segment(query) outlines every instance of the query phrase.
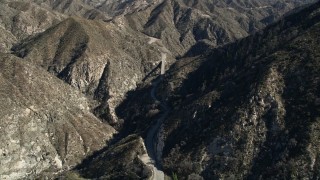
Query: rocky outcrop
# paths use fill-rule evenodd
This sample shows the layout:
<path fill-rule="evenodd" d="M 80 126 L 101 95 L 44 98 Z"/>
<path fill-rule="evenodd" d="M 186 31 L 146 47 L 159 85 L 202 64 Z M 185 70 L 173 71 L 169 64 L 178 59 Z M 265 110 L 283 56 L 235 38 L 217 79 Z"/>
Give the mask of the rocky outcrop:
<path fill-rule="evenodd" d="M 1 109 L 0 114 L 0 137 L 1 141 L 0 150 L 0 179 L 9 179 L 32 178 L 40 176 L 47 177 L 51 177 L 60 172 L 71 168 L 82 161 L 85 157 L 102 148 L 113 136 L 116 131 L 110 126 L 101 122 L 90 111 L 88 100 L 79 92 L 66 84 L 62 81 L 33 65 L 10 55 L 0 54 L 0 80 L 1 84 L 0 91 L 0 105 Z"/>
<path fill-rule="evenodd" d="M 152 171 L 150 166 L 144 163 L 144 157 L 146 153 L 146 149 L 144 145 L 143 139 L 137 135 L 130 135 L 110 147 L 102 152 L 97 156 L 93 158 L 89 161 L 84 163 L 83 167 L 79 166 L 80 171 L 79 171 L 82 176 L 86 178 L 93 179 L 99 178 L 100 179 L 146 179 L 152 176 Z"/>

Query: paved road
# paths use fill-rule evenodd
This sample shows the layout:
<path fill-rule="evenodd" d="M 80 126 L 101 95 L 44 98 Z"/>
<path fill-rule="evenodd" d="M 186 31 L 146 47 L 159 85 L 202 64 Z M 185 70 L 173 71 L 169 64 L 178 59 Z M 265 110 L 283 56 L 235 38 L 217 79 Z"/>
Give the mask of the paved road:
<path fill-rule="evenodd" d="M 161 108 L 162 112 L 161 116 L 157 119 L 155 124 L 149 129 L 145 142 L 146 148 L 152 164 L 153 166 L 153 175 L 152 179 L 155 180 L 163 180 L 164 178 L 164 174 L 160 167 L 161 167 L 159 162 L 162 155 L 162 149 L 157 149 L 155 142 L 160 128 L 164 120 L 165 120 L 169 113 L 169 108 L 166 104 L 166 103 L 160 100 L 156 97 L 156 91 L 158 87 L 162 80 L 162 76 L 159 76 L 153 83 L 152 88 L 150 94 L 152 98 L 156 103 L 160 103 Z"/>
<path fill-rule="evenodd" d="M 153 174 L 152 175 L 151 179 L 154 180 L 164 180 L 164 174 L 160 167 L 160 165 L 159 161 L 161 157 L 162 153 L 162 149 L 157 149 L 155 141 L 156 141 L 157 135 L 162 124 L 169 112 L 169 109 L 165 102 L 163 102 L 156 97 L 156 91 L 158 87 L 162 80 L 162 76 L 165 72 L 164 66 L 166 61 L 167 53 L 165 50 L 160 49 L 161 51 L 161 73 L 157 79 L 152 83 L 152 88 L 150 94 L 152 98 L 156 103 L 160 103 L 161 108 L 162 112 L 161 116 L 159 117 L 149 130 L 147 136 L 145 140 L 145 144 L 147 151 L 147 157 L 144 158 L 144 162 L 150 166 L 152 167 Z M 154 38 L 150 38 L 149 44 L 151 44 L 157 41 L 158 40 Z"/>

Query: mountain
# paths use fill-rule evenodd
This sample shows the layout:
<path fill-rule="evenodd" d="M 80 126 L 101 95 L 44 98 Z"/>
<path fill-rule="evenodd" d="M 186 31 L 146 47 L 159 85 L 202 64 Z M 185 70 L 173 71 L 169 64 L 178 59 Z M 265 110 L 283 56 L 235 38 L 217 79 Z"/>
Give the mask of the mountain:
<path fill-rule="evenodd" d="M 72 86 L 98 102 L 93 103 L 95 114 L 106 121 L 115 126 L 121 126 L 121 119 L 117 118 L 114 112 L 114 108 L 121 102 L 127 92 L 134 89 L 141 80 L 149 81 L 160 62 L 161 53 L 164 53 L 164 48 L 160 41 L 135 31 L 128 27 L 119 19 L 113 23 L 107 23 L 88 20 L 74 17 L 69 18 L 44 32 L 30 39 L 23 41 L 12 48 L 16 55 L 39 66 L 63 80 Z M 167 52 L 166 59 L 168 63 L 174 60 Z"/>
<path fill-rule="evenodd" d="M 61 13 L 85 17 L 86 11 L 91 8 L 117 16 L 107 23 L 97 20 L 86 20 L 80 17 L 70 17 L 42 32 L 19 42 L 11 49 L 17 56 L 27 59 L 49 71 L 98 102 L 93 104 L 96 115 L 118 128 L 122 126 L 123 120 L 118 118 L 114 110 L 124 98 L 127 92 L 136 88 L 139 83 L 147 77 L 151 80 L 150 73 L 159 66 L 161 53 L 165 53 L 167 57 L 167 67 L 174 61 L 175 56 L 183 54 L 191 47 L 199 41 L 197 45 L 189 51 L 194 52 L 193 50 L 203 43 L 205 47 L 213 47 L 233 41 L 238 38 L 248 35 L 251 30 L 240 25 L 236 20 L 238 14 L 255 13 L 248 18 L 258 22 L 264 17 L 277 14 L 282 14 L 302 3 L 282 3 L 281 9 L 273 0 L 266 3 L 236 4 L 232 3 L 228 4 L 224 3 L 222 5 L 217 2 L 213 4 L 201 0 L 198 4 L 172 0 L 160 2 L 138 1 L 82 1 L 78 0 L 70 1 L 38 1 L 27 3 L 41 8 L 52 9 L 54 13 Z M 222 39 L 218 42 L 207 36 L 202 38 L 205 32 L 196 32 L 197 26 L 206 26 L 207 22 L 218 23 L 219 28 L 213 28 L 212 32 L 218 29 L 223 33 L 209 32 Z M 192 33 L 188 41 L 181 41 L 181 33 L 184 29 Z M 237 5 L 238 10 L 233 12 L 229 18 L 224 16 L 231 9 Z M 242 31 L 239 36 L 226 31 Z M 270 12 L 270 7 L 262 8 L 269 3 L 273 5 Z M 207 12 L 210 6 L 219 8 Z M 16 1 L 16 6 L 20 7 L 23 3 Z M 169 29 L 167 36 L 163 28 Z M 181 43 L 188 43 L 182 48 Z M 210 15 L 204 16 L 203 11 Z M 182 18 L 182 14 L 189 17 Z M 179 36 L 180 40 L 176 41 Z M 165 34 L 160 36 L 157 34 Z"/>
<path fill-rule="evenodd" d="M 78 16 L 93 19 L 109 20 L 113 17 L 110 17 L 109 13 L 99 11 L 95 6 L 98 5 L 99 1 L 71 0 L 28 0 L 40 6 L 52 10 L 50 11 L 55 11 L 66 15 L 73 16 Z"/>
<path fill-rule="evenodd" d="M 135 137 L 139 134 L 147 140 L 151 129 L 160 125 L 155 134 L 154 147 L 148 154 L 156 153 L 155 164 L 168 175 L 176 176 L 180 179 L 287 179 L 303 178 L 316 179 L 320 176 L 319 169 L 320 165 L 319 156 L 320 140 L 319 67 L 319 49 L 316 45 L 319 41 L 319 15 L 320 3 L 316 3 L 287 17 L 248 37 L 215 49 L 209 48 L 204 50 L 202 54 L 194 57 L 187 57 L 177 60 L 170 68 L 163 77 L 150 84 L 140 84 L 135 91 L 129 92 L 124 100 L 116 110 L 117 115 L 124 120 L 124 128 L 118 144 L 111 146 L 96 156 L 82 164 L 76 171 L 85 178 L 117 178 L 124 174 L 129 177 L 138 179 L 144 177 L 143 168 L 139 159 L 144 151 L 136 147 L 131 149 L 132 143 L 135 138 L 128 142 L 125 137 Z M 127 155 L 119 154 L 123 148 L 128 148 L 126 152 L 132 155 L 125 163 L 115 161 L 119 158 Z M 116 164 L 117 170 L 111 169 L 110 163 Z M 114 150 L 121 143 L 120 149 Z M 113 172 L 122 172 L 114 175 Z M 157 100 L 154 100 L 153 93 Z"/>
<path fill-rule="evenodd" d="M 289 16 L 253 35 L 220 48 L 209 50 L 200 56 L 179 59 L 167 72 L 163 84 L 158 91 L 158 96 L 170 106 L 170 112 L 158 133 L 158 145 L 164 144 L 163 148 L 161 161 L 164 171 L 169 174 L 175 172 L 179 178 L 229 179 L 297 179 L 302 178 L 315 179 L 319 178 L 320 156 L 320 110 L 319 63 L 320 51 L 318 47 L 320 27 L 320 3 L 316 3 L 303 10 Z M 143 108 L 149 105 L 144 104 L 139 112 L 144 112 Z M 128 116 L 132 121 L 137 118 Z"/>
<path fill-rule="evenodd" d="M 9 52 L 12 45 L 17 43 L 26 38 L 42 32 L 66 19 L 70 16 L 74 16 L 83 17 L 89 19 L 97 19 L 106 21 L 110 21 L 111 18 L 117 14 L 125 14 L 122 12 L 128 4 L 134 3 L 138 6 L 137 2 L 124 2 L 116 1 L 112 2 L 108 1 L 104 2 L 101 6 L 102 12 L 98 8 L 100 1 L 60 0 L 61 1 L 43 0 L 28 0 L 24 1 L 18 0 L 4 0 L 0 2 L 0 31 L 1 33 L 0 38 L 2 42 L 0 44 L 0 52 Z M 116 13 L 119 11 L 123 13 Z"/>
<path fill-rule="evenodd" d="M 144 145 L 144 141 L 141 136 L 133 134 L 126 137 L 122 139 L 118 142 L 110 146 L 96 156 L 88 160 L 83 162 L 77 169 L 81 169 L 81 172 L 74 171 L 73 173 L 81 177 L 88 179 L 143 179 L 147 179 L 153 176 L 153 171 L 151 170 L 149 165 L 144 162 L 144 158 L 147 158 L 147 151 Z"/>
<path fill-rule="evenodd" d="M 128 0 L 55 0 L 57 1 L 49 0 L 34 0 L 34 2 L 41 6 L 49 8 L 52 10 L 57 11 L 64 14 L 84 17 L 90 19 L 99 19 L 104 21 L 108 21 L 112 19 L 112 18 L 116 16 L 130 14 L 142 10 L 151 5 L 159 2 L 159 0 L 154 1 L 150 0 L 134 0 L 136 1 Z"/>
<path fill-rule="evenodd" d="M 148 35 L 162 40 L 164 44 L 171 52 L 175 56 L 182 56 L 194 45 L 199 42 L 201 43 L 205 40 L 209 40 L 209 45 L 214 47 L 226 44 L 240 38 L 247 36 L 251 33 L 260 29 L 273 22 L 292 9 L 308 3 L 314 2 L 314 0 L 296 1 L 274 0 L 262 1 L 258 0 L 246 1 L 230 0 L 232 1 L 209 1 L 205 0 L 191 1 L 178 0 L 152 1 L 142 0 L 136 1 L 124 0 L 97 0 L 93 1 L 83 0 L 69 0 L 65 1 L 61 0 L 55 1 L 49 0 L 7 1 L 1 2 L 1 7 L 5 7 L 3 11 L 3 18 L 9 13 L 7 24 L 14 17 L 19 21 L 13 23 L 14 28 L 18 28 L 18 30 L 7 28 L 11 33 L 12 30 L 24 38 L 28 35 L 44 31 L 51 25 L 55 24 L 64 18 L 60 16 L 77 16 L 86 18 L 106 21 L 110 21 L 117 17 L 124 18 L 132 28 Z M 8 12 L 9 8 L 11 12 Z"/>
<path fill-rule="evenodd" d="M 0 179 L 163 179 L 172 177 L 182 179 L 317 179 L 319 175 L 319 63 L 319 3 L 308 6 L 313 0 L 298 1 L 274 0 L 232 0 L 224 1 L 190 0 L 138 1 L 126 0 L 2 0 L 0 4 L 0 93 L 1 102 L 0 123 L 2 144 L 0 148 Z"/>
<path fill-rule="evenodd" d="M 0 138 L 1 142 L 0 149 L 0 179 L 19 179 L 27 177 L 32 179 L 37 177 L 38 175 L 50 177 L 54 176 L 57 172 L 70 169 L 81 162 L 84 158 L 105 146 L 105 143 L 111 139 L 116 132 L 111 126 L 103 123 L 91 113 L 88 100 L 78 91 L 72 88 L 57 78 L 29 63 L 11 55 L 4 54 L 0 54 L 0 80 L 1 84 L 0 91 L 0 105 L 1 109 L 0 114 Z"/>
<path fill-rule="evenodd" d="M 231 42 L 237 39 L 247 36 L 251 33 L 258 30 L 275 21 L 281 16 L 294 8 L 313 1 L 290 1 L 274 0 L 262 1 L 258 0 L 246 1 L 233 0 L 229 1 L 221 1 L 217 0 L 213 1 L 201 0 L 194 1 L 172 0 L 165 0 L 158 4 L 153 5 L 142 11 L 136 13 L 125 15 L 132 27 L 150 36 L 158 38 L 162 40 L 164 44 L 175 56 L 180 57 L 184 55 L 193 45 L 204 40 L 209 40 L 211 46 L 220 46 Z"/>
<path fill-rule="evenodd" d="M 25 1 L 9 1 L 5 0 L 0 2 L 0 30 L 1 34 L 0 37 L 1 41 L 0 46 L 0 52 L 9 52 L 12 45 L 30 36 L 44 31 L 50 27 L 56 24 L 66 17 L 65 15 L 55 12 L 50 11 L 47 9 L 37 5 L 36 3 Z"/>

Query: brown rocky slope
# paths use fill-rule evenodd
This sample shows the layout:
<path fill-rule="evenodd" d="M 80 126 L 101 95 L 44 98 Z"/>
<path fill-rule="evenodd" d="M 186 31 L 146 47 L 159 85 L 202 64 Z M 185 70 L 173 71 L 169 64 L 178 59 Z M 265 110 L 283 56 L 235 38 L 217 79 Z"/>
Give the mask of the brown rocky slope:
<path fill-rule="evenodd" d="M 0 32 L 1 30 L 0 39 L 1 39 L 0 46 L 0 52 L 9 52 L 13 44 L 17 43 L 23 39 L 33 35 L 44 31 L 49 28 L 49 27 L 58 23 L 65 18 L 65 15 L 61 14 L 57 12 L 50 11 L 49 9 L 42 7 L 33 2 L 29 1 L 9 1 L 5 0 L 0 2 Z"/>
<path fill-rule="evenodd" d="M 262 1 L 258 0 L 248 1 L 230 0 L 232 1 L 208 0 L 187 1 L 179 0 L 165 0 L 154 4 L 139 12 L 132 13 L 125 16 L 131 26 L 136 29 L 147 34 L 147 35 L 161 39 L 168 49 L 176 56 L 182 56 L 194 45 L 199 41 L 208 40 L 211 45 L 215 47 L 229 43 L 237 39 L 248 36 L 250 33 L 263 28 L 276 20 L 284 14 L 293 9 L 307 3 L 314 2 L 313 0 L 303 1 L 290 1 L 274 0 Z"/>
<path fill-rule="evenodd" d="M 126 178 L 138 179 L 151 177 L 150 169 L 140 159 L 146 152 L 143 139 L 156 120 L 164 116 L 163 101 L 171 106 L 171 112 L 158 133 L 158 144 L 162 165 L 167 174 L 177 173 L 179 178 L 249 178 L 268 177 L 270 172 L 274 172 L 278 178 L 317 177 L 318 157 L 318 116 L 317 77 L 317 51 L 316 47 L 317 41 L 317 11 L 308 9 L 300 17 L 309 17 L 304 24 L 293 16 L 252 37 L 215 50 L 208 49 L 233 41 L 263 27 L 282 14 L 308 1 L 283 1 L 276 3 L 272 0 L 263 2 L 257 1 L 193 1 L 169 0 L 123 11 L 113 0 L 118 16 L 108 22 L 72 17 L 66 18 L 61 12 L 69 15 L 79 8 L 83 11 L 75 15 L 93 19 L 106 19 L 94 16 L 103 12 L 104 5 L 94 12 L 90 10 L 96 1 L 55 1 L 57 6 L 40 0 L 36 2 L 14 1 L 2 1 L 6 10 L 1 17 L 2 22 L 0 38 L 4 39 L 4 52 L 9 52 L 12 44 L 19 42 L 10 50 L 22 59 L 6 55 L 0 55 L 3 62 L 3 97 L 13 99 L 14 103 L 3 111 L 3 127 L 11 127 L 8 122 L 17 122 L 14 128 L 23 126 L 20 130 L 8 130 L 11 134 L 6 132 L 2 137 L 6 143 L 3 149 L 10 149 L 9 156 L 4 151 L 1 178 L 15 178 L 53 177 L 58 172 L 69 169 L 96 150 L 104 148 L 88 158 L 79 166 L 81 175 L 87 178 Z M 165 56 L 169 66 L 176 56 L 184 55 L 195 43 L 204 49 L 195 54 L 204 54 L 199 57 L 183 58 L 170 68 L 162 88 L 156 90 L 160 103 L 150 97 L 150 83 L 159 73 L 160 58 Z M 37 103 L 40 109 L 29 108 L 23 116 L 16 116 L 15 107 Z M 122 132 L 105 147 L 115 130 L 108 125 L 98 122 L 96 117 L 105 120 Z M 38 115 L 36 126 L 51 125 L 36 132 L 28 124 L 24 127 L 24 121 L 33 122 L 33 115 Z M 309 129 L 304 134 L 301 118 L 306 116 Z M 311 59 L 310 66 L 300 63 L 301 59 Z M 35 142 L 27 137 L 39 136 L 43 138 Z M 136 7 L 128 1 L 121 7 Z M 313 81 L 305 81 L 304 76 Z M 15 92 L 23 94 L 16 97 Z M 52 131 L 56 132 L 50 140 Z M 292 92 L 295 98 L 290 99 Z M 145 34 L 159 38 L 151 38 Z M 302 168 L 310 167 L 310 171 Z M 145 1 L 135 1 L 139 4 Z"/>
<path fill-rule="evenodd" d="M 67 85 L 62 81 L 33 65 L 11 55 L 0 54 L 0 80 L 1 84 L 0 91 L 0 105 L 1 109 L 0 114 L 0 137 L 1 141 L 0 148 L 0 179 L 8 179 L 33 178 L 45 174 L 49 177 L 62 171 L 70 169 L 80 162 L 87 156 L 100 149 L 105 146 L 107 141 L 111 139 L 116 131 L 110 126 L 103 123 L 90 112 L 89 104 L 87 100 L 81 93 Z"/>
<path fill-rule="evenodd" d="M 28 61 L 38 65 L 52 73 L 72 86 L 78 89 L 89 97 L 98 101 L 92 105 L 97 116 L 116 126 L 121 125 L 121 121 L 116 116 L 113 109 L 120 103 L 124 96 L 129 90 L 133 90 L 142 79 L 148 80 L 147 75 L 160 64 L 162 48 L 161 42 L 149 43 L 151 38 L 133 30 L 124 23 L 121 19 L 117 19 L 114 23 L 105 23 L 97 21 L 93 21 L 75 17 L 71 17 L 64 21 L 33 38 L 27 39 L 13 48 L 14 53 Z M 168 53 L 167 60 L 168 64 L 174 60 Z"/>

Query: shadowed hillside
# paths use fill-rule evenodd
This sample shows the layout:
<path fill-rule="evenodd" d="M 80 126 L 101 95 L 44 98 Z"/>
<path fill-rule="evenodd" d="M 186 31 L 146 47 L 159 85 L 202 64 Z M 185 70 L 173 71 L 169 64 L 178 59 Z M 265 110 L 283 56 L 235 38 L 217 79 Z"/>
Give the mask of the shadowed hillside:
<path fill-rule="evenodd" d="M 176 172 L 182 177 L 192 173 L 198 174 L 206 179 L 230 178 L 235 179 L 301 178 L 306 177 L 311 179 L 319 177 L 320 119 L 319 92 L 320 52 L 318 47 L 320 24 L 319 3 L 303 10 L 284 19 L 262 31 L 254 35 L 221 48 L 212 51 L 199 57 L 179 60 L 169 71 L 161 94 L 167 98 L 172 107 L 171 116 L 167 118 L 163 128 L 164 144 L 163 165 L 167 172 Z"/>
<path fill-rule="evenodd" d="M 221 179 L 318 179 L 320 166 L 320 112 L 319 68 L 320 2 L 307 6 L 316 0 L 227 0 L 63 0 L 1 0 L 0 5 L 0 140 L 0 179 L 171 179 Z"/>

